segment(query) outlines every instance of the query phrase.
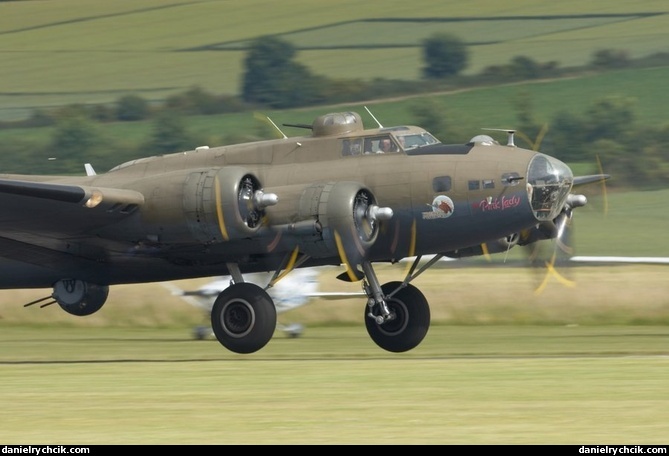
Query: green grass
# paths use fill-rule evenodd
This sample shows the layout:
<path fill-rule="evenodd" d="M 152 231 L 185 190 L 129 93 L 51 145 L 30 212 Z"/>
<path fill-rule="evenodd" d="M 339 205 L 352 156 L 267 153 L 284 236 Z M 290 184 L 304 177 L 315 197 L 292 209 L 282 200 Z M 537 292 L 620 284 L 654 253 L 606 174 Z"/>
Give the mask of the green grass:
<path fill-rule="evenodd" d="M 405 444 L 666 444 L 669 419 L 669 398 L 666 387 L 668 327 L 462 327 L 434 326 L 420 348 L 405 354 L 390 354 L 373 345 L 362 326 L 343 328 L 312 328 L 299 340 L 277 336 L 259 353 L 244 356 L 228 353 L 215 341 L 190 341 L 179 330 L 93 329 L 5 327 L 0 335 L 0 407 L 0 440 L 5 444 Z"/>
<path fill-rule="evenodd" d="M 669 219 L 656 209 L 662 206 L 664 200 L 669 194 L 668 190 L 646 192 L 626 192 L 609 194 L 606 199 L 607 207 L 604 209 L 604 200 L 601 193 L 590 198 L 590 205 L 575 213 L 575 240 L 579 254 L 590 255 L 669 256 L 669 246 L 661 232 L 669 226 Z"/>
<path fill-rule="evenodd" d="M 281 321 L 306 324 L 304 336 L 293 340 L 278 332 L 265 348 L 251 355 L 232 354 L 214 340 L 196 341 L 191 338 L 192 327 L 203 323 L 201 314 L 158 284 L 114 286 L 103 310 L 84 319 L 68 315 L 56 306 L 23 308 L 21 304 L 45 295 L 45 290 L 5 290 L 0 295 L 0 440 L 5 444 L 593 444 L 665 444 L 669 420 L 669 395 L 666 388 L 669 348 L 669 293 L 666 266 L 580 267 L 568 274 L 576 286 L 564 287 L 552 277 L 542 294 L 533 292 L 540 277 L 520 267 L 490 267 L 451 263 L 434 267 L 414 281 L 430 302 L 433 323 L 423 343 L 408 353 L 394 354 L 381 350 L 370 340 L 362 323 L 363 299 L 314 303 L 279 317 Z M 319 276 L 322 290 L 352 291 L 360 288 L 334 279 L 338 271 L 327 269 Z M 376 270 L 382 283 L 402 277 L 404 266 L 378 265 Z M 201 278 L 176 284 L 190 290 L 207 281 Z"/>
<path fill-rule="evenodd" d="M 411 282 L 422 291 L 430 304 L 432 324 L 451 325 L 531 325 L 556 326 L 570 325 L 591 326 L 616 325 L 669 325 L 669 284 L 666 265 L 623 265 L 617 266 L 589 265 L 558 268 L 559 274 L 570 281 L 567 286 L 546 270 L 521 267 L 524 263 L 509 258 L 505 268 L 504 254 L 492 256 L 490 264 L 479 258 L 457 262 L 439 263 Z M 0 326 L 27 325 L 46 328 L 55 325 L 71 327 L 161 328 L 192 327 L 206 323 L 207 317 L 198 309 L 188 304 L 159 283 L 111 286 L 107 303 L 99 312 L 85 318 L 72 317 L 56 305 L 40 308 L 36 306 L 24 308 L 23 304 L 51 294 L 51 290 L 4 290 L 0 292 Z M 308 305 L 281 316 L 280 320 L 286 323 L 293 321 L 309 326 L 345 326 L 358 325 L 362 323 L 365 301 L 359 297 L 332 302 L 315 299 Z M 343 270 L 331 267 L 323 269 L 319 275 L 320 290 L 325 291 L 359 292 L 362 284 L 341 282 L 335 278 Z M 391 265 L 377 264 L 375 270 L 381 283 L 404 279 L 408 264 Z M 172 282 L 182 289 L 192 290 L 207 283 L 212 279 L 203 278 Z"/>
<path fill-rule="evenodd" d="M 666 51 L 669 17 L 666 1 L 638 1 L 546 2 L 535 0 L 505 5 L 491 0 L 479 0 L 465 3 L 419 0 L 409 3 L 402 0 L 387 0 L 380 9 L 378 4 L 362 4 L 348 0 L 317 5 L 307 0 L 297 0 L 280 5 L 264 0 L 247 1 L 237 5 L 226 2 L 186 2 L 150 0 L 120 0 L 112 2 L 88 2 L 84 0 L 63 0 L 56 2 L 3 2 L 0 18 L 0 49 L 7 64 L 0 66 L 0 104 L 3 118 L 22 117 L 36 106 L 55 106 L 72 103 L 108 103 L 131 91 L 154 101 L 196 85 L 215 93 L 235 94 L 239 91 L 245 53 L 237 48 L 242 44 L 264 34 L 277 34 L 293 42 L 299 50 L 297 59 L 318 74 L 334 78 L 377 78 L 419 80 L 423 64 L 420 43 L 428 35 L 440 31 L 452 32 L 471 45 L 467 73 L 474 74 L 491 65 L 508 63 L 514 56 L 525 55 L 540 62 L 557 61 L 563 67 L 587 64 L 596 49 L 624 49 L 634 58 Z"/>

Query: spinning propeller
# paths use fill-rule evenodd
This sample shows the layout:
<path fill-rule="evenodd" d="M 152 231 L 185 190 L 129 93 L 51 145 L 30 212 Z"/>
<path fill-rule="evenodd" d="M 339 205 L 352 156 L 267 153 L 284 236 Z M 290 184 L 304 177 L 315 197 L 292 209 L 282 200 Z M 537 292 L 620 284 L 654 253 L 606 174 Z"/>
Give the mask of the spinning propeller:
<path fill-rule="evenodd" d="M 349 203 L 352 216 L 352 221 L 347 217 L 343 217 L 333 220 L 333 232 L 336 245 L 340 258 L 347 270 L 338 277 L 342 280 L 354 282 L 362 279 L 363 274 L 358 268 L 366 259 L 368 250 L 375 242 L 379 232 L 379 222 L 392 218 L 393 212 L 391 208 L 378 206 L 372 192 L 365 188 L 361 188 Z"/>
<path fill-rule="evenodd" d="M 548 241 L 538 241 L 528 245 L 530 265 L 531 264 L 540 268 L 545 268 L 545 273 L 539 284 L 535 289 L 535 295 L 541 294 L 550 281 L 550 279 L 554 279 L 563 285 L 569 287 L 574 287 L 575 283 L 572 279 L 568 277 L 567 270 L 561 267 L 567 265 L 574 252 L 573 219 L 573 209 L 566 205 L 562 212 L 558 215 L 554 221 L 553 233 L 549 234 L 554 237 Z M 560 271 L 556 268 L 560 266 Z"/>
<path fill-rule="evenodd" d="M 570 193 L 562 210 L 552 222 L 541 223 L 538 232 L 546 234 L 546 240 L 536 239 L 537 232 L 532 234 L 536 238 L 530 241 L 526 246 L 529 251 L 528 256 L 530 264 L 538 267 L 545 268 L 545 274 L 539 284 L 535 289 L 535 295 L 541 294 L 552 278 L 566 287 L 575 287 L 575 282 L 567 276 L 569 262 L 575 251 L 573 228 L 573 209 L 587 204 L 587 198 L 580 194 Z M 607 208 L 605 180 L 611 176 L 603 173 L 601 163 L 597 155 L 597 163 L 600 173 L 595 175 L 581 176 L 574 177 L 572 189 L 591 183 L 601 182 L 604 199 L 604 209 L 605 215 Z M 544 124 L 540 130 L 535 141 L 531 141 L 527 136 L 517 132 L 520 136 L 532 146 L 532 150 L 538 151 L 540 145 L 547 131 L 547 124 Z M 521 233 L 521 239 L 528 235 L 528 233 Z"/>

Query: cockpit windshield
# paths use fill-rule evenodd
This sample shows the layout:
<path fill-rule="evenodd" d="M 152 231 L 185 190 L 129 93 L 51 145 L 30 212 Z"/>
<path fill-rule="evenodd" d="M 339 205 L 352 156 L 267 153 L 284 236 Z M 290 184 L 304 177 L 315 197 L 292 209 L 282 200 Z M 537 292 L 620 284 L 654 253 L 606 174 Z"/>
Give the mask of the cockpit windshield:
<path fill-rule="evenodd" d="M 427 132 L 424 132 L 416 134 L 397 135 L 398 140 L 403 149 L 407 150 L 427 145 L 436 144 L 441 142 Z"/>
<path fill-rule="evenodd" d="M 533 211 L 536 218 L 541 221 L 552 220 L 559 214 L 565 203 L 573 184 L 573 175 L 571 169 L 564 163 L 552 157 L 541 154 L 537 154 L 530 163 L 528 171 L 528 191 Z"/>

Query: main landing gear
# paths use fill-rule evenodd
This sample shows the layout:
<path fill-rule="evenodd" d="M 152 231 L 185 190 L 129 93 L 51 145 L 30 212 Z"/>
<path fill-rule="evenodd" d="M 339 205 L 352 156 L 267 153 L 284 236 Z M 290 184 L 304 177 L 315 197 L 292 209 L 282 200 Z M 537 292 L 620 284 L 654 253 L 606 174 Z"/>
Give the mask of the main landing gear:
<path fill-rule="evenodd" d="M 426 298 L 418 289 L 409 283 L 441 257 L 434 257 L 414 275 L 414 271 L 420 260 L 419 256 L 412 266 L 404 281 L 395 281 L 380 285 L 370 262 L 366 261 L 361 263 L 364 274 L 363 287 L 368 297 L 364 315 L 366 329 L 372 340 L 382 349 L 397 353 L 409 351 L 419 345 L 427 334 L 430 323 L 430 309 Z M 218 341 L 225 347 L 233 352 L 245 354 L 257 351 L 264 347 L 272 337 L 277 325 L 276 309 L 271 298 L 265 290 L 258 285 L 243 282 L 242 275 L 233 273 L 233 280 L 237 277 L 237 281 L 220 293 L 213 306 L 211 314 L 212 329 Z"/>
<path fill-rule="evenodd" d="M 220 293 L 213 306 L 211 314 L 212 329 L 219 342 L 225 347 L 233 352 L 245 354 L 257 351 L 264 347 L 270 340 L 276 328 L 277 320 L 276 308 L 269 294 L 259 286 L 251 283 L 240 282 L 231 285 Z"/>
<path fill-rule="evenodd" d="M 368 301 L 365 311 L 365 325 L 371 339 L 380 347 L 391 352 L 403 352 L 411 350 L 420 344 L 428 332 L 430 321 L 430 310 L 427 300 L 420 290 L 407 282 L 416 277 L 410 274 L 417 264 L 417 260 L 404 282 L 390 282 L 380 286 L 370 262 L 363 262 L 362 265 L 365 276 L 364 290 L 368 296 Z"/>

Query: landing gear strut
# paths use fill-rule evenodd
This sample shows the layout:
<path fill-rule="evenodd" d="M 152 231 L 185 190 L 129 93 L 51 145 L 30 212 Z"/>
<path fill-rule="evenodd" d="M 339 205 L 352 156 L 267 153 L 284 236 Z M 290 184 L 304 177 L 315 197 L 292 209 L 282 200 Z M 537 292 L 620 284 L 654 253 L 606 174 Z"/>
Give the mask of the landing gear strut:
<path fill-rule="evenodd" d="M 404 282 L 390 282 L 380 286 L 370 262 L 363 262 L 362 265 L 365 275 L 364 289 L 368 296 L 368 301 L 365 311 L 365 323 L 369 336 L 380 347 L 391 352 L 404 352 L 412 349 L 421 343 L 427 333 L 430 323 L 430 310 L 426 297 L 415 287 L 407 282 L 412 278 L 408 277 Z"/>

